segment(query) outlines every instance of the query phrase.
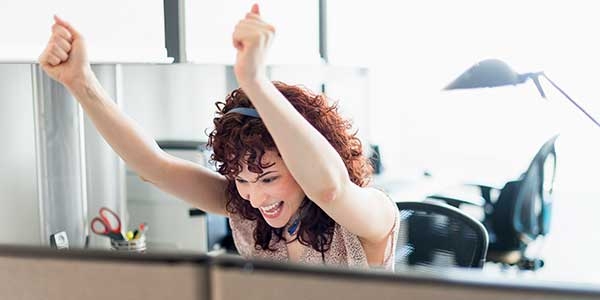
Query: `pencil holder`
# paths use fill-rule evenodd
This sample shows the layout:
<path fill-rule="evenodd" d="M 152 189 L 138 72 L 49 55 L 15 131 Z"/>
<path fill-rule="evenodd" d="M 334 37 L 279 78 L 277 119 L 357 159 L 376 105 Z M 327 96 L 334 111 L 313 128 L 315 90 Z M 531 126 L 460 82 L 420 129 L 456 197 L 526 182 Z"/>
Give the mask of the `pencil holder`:
<path fill-rule="evenodd" d="M 118 251 L 133 252 L 144 253 L 146 250 L 146 241 L 145 234 L 142 234 L 139 238 L 131 240 L 117 240 L 111 239 L 111 249 Z"/>

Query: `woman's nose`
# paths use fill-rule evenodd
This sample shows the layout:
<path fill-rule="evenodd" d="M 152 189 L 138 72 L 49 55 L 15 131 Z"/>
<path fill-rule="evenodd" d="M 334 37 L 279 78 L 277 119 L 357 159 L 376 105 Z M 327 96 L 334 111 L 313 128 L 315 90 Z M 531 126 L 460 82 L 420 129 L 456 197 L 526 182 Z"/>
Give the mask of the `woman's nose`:
<path fill-rule="evenodd" d="M 265 194 L 259 191 L 252 189 L 247 189 L 242 195 L 242 197 L 251 203 L 251 205 L 255 208 L 259 208 L 264 202 L 265 198 Z"/>
<path fill-rule="evenodd" d="M 259 195 L 255 193 L 251 195 L 248 195 L 246 198 L 251 204 L 254 208 L 258 208 L 262 205 L 264 201 L 264 197 L 259 196 Z"/>

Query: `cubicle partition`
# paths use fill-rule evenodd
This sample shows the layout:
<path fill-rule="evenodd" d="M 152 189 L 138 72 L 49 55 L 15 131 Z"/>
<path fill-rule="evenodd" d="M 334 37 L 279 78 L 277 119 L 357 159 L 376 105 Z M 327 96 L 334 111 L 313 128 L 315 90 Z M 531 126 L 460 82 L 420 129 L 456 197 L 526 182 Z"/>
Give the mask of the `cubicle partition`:
<path fill-rule="evenodd" d="M 162 300 L 167 299 L 190 300 L 199 300 L 210 299 L 209 294 L 208 266 L 206 257 L 145 255 L 137 255 L 97 250 L 56 250 L 41 248 L 6 246 L 0 249 L 0 299 L 39 300 L 37 299 L 88 300 L 127 299 Z"/>
<path fill-rule="evenodd" d="M 214 259 L 211 268 L 211 299 L 225 300 L 242 299 L 260 299 L 264 300 L 277 299 L 295 300 L 318 299 L 370 300 L 389 299 L 463 300 L 468 299 L 504 300 L 543 299 L 600 299 L 600 288 L 588 286 L 530 280 L 509 280 L 489 277 L 480 271 L 451 269 L 424 272 L 418 270 L 404 269 L 395 273 L 373 270 L 369 271 L 302 266 L 267 262 L 248 261 L 231 259 Z"/>
<path fill-rule="evenodd" d="M 202 255 L 163 253 L 136 254 L 93 250 L 59 250 L 21 246 L 0 246 L 0 299 L 142 299 L 146 300 L 161 299 L 216 299 L 220 300 L 239 299 L 380 299 L 442 299 L 447 300 L 462 299 L 600 299 L 600 287 L 536 281 L 530 279 L 513 281 L 487 277 L 477 271 L 442 271 L 435 273 L 407 269 L 394 273 L 378 270 L 361 270 L 279 263 L 244 259 L 232 256 L 211 257 Z"/>

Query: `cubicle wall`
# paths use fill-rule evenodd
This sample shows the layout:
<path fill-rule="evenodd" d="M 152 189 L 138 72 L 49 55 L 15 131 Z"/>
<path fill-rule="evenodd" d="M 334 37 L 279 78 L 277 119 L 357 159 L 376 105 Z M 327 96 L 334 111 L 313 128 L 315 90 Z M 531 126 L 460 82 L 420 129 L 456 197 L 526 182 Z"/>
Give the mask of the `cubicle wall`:
<path fill-rule="evenodd" d="M 425 273 L 407 270 L 397 273 L 374 270 L 356 270 L 245 260 L 238 257 L 218 257 L 159 254 L 131 255 L 127 253 L 74 250 L 58 250 L 18 247 L 0 247 L 0 299 L 59 299 L 63 300 L 78 299 L 179 299 L 212 299 L 221 300 L 258 299 L 262 300 L 277 299 L 345 299 L 443 299 L 447 300 L 482 299 L 494 300 L 549 299 L 600 299 L 600 287 L 536 281 L 529 279 L 500 281 L 472 270 L 462 272 L 446 270 Z"/>
<path fill-rule="evenodd" d="M 31 67 L 34 113 L 36 152 L 36 159 L 40 213 L 42 244 L 49 245 L 48 237 L 52 234 L 63 231 L 67 233 L 71 246 L 84 247 L 87 236 L 86 230 L 87 198 L 85 180 L 85 156 L 82 112 L 78 104 L 66 88 L 46 75 L 39 65 L 32 64 Z"/>
<path fill-rule="evenodd" d="M 86 252 L 64 252 L 44 251 L 40 249 L 4 248 L 0 257 L 0 299 L 36 300 L 42 299 L 81 300 L 133 299 L 154 300 L 174 299 L 183 300 L 198 300 L 209 299 L 209 294 L 207 271 L 208 266 L 201 257 L 193 259 L 173 259 L 152 257 L 130 256 L 125 253 L 115 253 L 90 251 Z"/>
<path fill-rule="evenodd" d="M 331 269 L 320 267 L 314 267 L 233 260 L 222 260 L 215 263 L 211 270 L 211 299 L 222 300 L 245 299 L 278 300 L 337 299 L 351 300 L 378 299 L 392 299 L 457 300 L 474 299 L 479 300 L 568 299 L 572 300 L 585 299 L 600 299 L 600 291 L 599 287 L 581 286 L 526 280 L 517 281 L 499 280 L 471 270 L 459 271 L 447 270 L 429 271 L 425 273 L 409 270 L 399 273 L 389 273 L 381 271 L 368 272 L 363 270 Z"/>
<path fill-rule="evenodd" d="M 40 241 L 40 222 L 37 195 L 36 162 L 33 107 L 30 66 L 25 64 L 0 64 L 0 136 L 2 136 L 2 153 L 0 159 L 0 227 L 7 230 L 0 230 L 0 243 L 27 244 L 38 245 Z"/>

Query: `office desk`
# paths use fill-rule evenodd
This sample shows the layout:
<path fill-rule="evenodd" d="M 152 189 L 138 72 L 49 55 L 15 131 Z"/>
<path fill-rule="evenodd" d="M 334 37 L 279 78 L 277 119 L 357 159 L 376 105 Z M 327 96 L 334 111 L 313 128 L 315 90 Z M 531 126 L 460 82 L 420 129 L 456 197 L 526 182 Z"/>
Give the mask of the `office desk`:
<path fill-rule="evenodd" d="M 483 181 L 456 176 L 437 176 L 429 177 L 425 176 L 417 177 L 408 177 L 393 173 L 374 177 L 373 185 L 383 189 L 397 202 L 404 201 L 421 201 L 432 195 L 440 193 L 451 196 L 458 191 L 459 199 L 469 195 L 469 200 L 477 204 L 483 204 L 484 199 L 476 194 L 473 195 L 465 194 L 465 184 L 480 184 L 497 188 L 502 188 L 505 183 L 512 178 L 499 174 L 495 177 L 489 176 Z"/>
<path fill-rule="evenodd" d="M 595 286 L 553 283 L 529 280 L 511 280 L 501 281 L 465 271 L 455 271 L 432 274 L 407 269 L 397 273 L 378 271 L 353 270 L 249 260 L 229 256 L 215 257 L 192 255 L 156 254 L 135 254 L 81 250 L 59 250 L 25 247 L 3 246 L 0 250 L 0 299 L 126 299 L 217 299 L 221 300 L 238 299 L 377 299 L 479 299 L 600 299 L 600 288 Z"/>

